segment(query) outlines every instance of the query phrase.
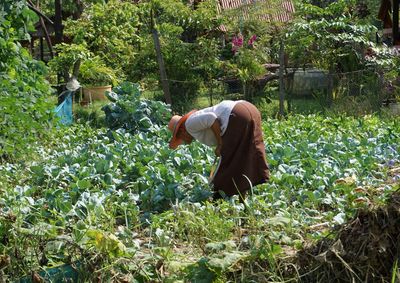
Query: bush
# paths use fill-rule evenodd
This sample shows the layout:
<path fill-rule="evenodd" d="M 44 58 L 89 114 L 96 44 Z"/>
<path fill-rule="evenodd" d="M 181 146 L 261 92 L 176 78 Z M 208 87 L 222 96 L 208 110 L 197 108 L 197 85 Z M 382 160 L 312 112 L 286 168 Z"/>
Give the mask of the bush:
<path fill-rule="evenodd" d="M 26 39 L 28 35 L 27 32 L 27 27 L 31 27 L 35 14 L 30 11 L 25 4 L 25 1 L 16 1 L 6 0 L 0 9 L 0 14 L 5 14 L 5 20 L 0 19 L 0 131 L 0 160 L 18 158 L 26 155 L 32 147 L 32 143 L 45 136 L 51 126 L 52 111 L 53 105 L 48 101 L 48 97 L 51 92 L 50 85 L 44 78 L 46 71 L 44 64 L 33 60 L 27 51 L 19 44 L 17 40 Z"/>

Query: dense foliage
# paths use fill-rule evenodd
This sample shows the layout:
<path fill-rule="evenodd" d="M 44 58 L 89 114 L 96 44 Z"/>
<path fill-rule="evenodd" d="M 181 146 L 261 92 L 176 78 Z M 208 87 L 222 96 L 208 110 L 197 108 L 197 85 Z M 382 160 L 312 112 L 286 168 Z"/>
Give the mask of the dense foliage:
<path fill-rule="evenodd" d="M 322 70 L 327 74 L 320 80 L 326 87 L 315 91 L 311 94 L 320 100 L 322 105 L 335 109 L 339 107 L 341 111 L 349 113 L 369 113 L 377 111 L 381 108 L 382 101 L 392 95 L 385 86 L 391 85 L 393 80 L 400 74 L 399 63 L 399 58 L 385 46 L 379 46 L 376 41 L 376 34 L 378 30 L 375 21 L 368 20 L 357 12 L 358 1 L 350 0 L 342 0 L 324 4 L 323 8 L 310 4 L 304 3 L 298 6 L 298 16 L 292 25 L 288 27 L 284 40 L 286 52 L 288 56 L 289 66 L 299 70 L 316 69 Z"/>
<path fill-rule="evenodd" d="M 39 137 L 43 137 L 51 126 L 50 122 L 52 115 L 52 105 L 46 100 L 51 92 L 49 84 L 44 78 L 46 71 L 44 64 L 33 60 L 26 49 L 22 48 L 18 40 L 29 39 L 28 31 L 37 19 L 36 15 L 28 9 L 24 1 L 11 1 L 5 0 L 0 7 L 0 127 L 0 160 L 23 156 L 28 152 L 32 145 Z"/>
<path fill-rule="evenodd" d="M 189 103 L 196 97 L 202 84 L 210 81 L 211 77 L 215 77 L 218 70 L 218 62 L 219 48 L 215 33 L 222 21 L 217 16 L 216 2 L 212 1 L 202 1 L 195 5 L 188 5 L 183 1 L 170 0 L 166 1 L 148 1 L 139 6 L 142 11 L 141 20 L 143 27 L 141 31 L 142 40 L 138 57 L 133 68 L 132 76 L 137 80 L 144 80 L 148 82 L 159 78 L 159 71 L 157 63 L 153 37 L 156 29 L 159 35 L 161 43 L 161 48 L 174 104 Z"/>
<path fill-rule="evenodd" d="M 205 1 L 190 3 L 176 0 L 162 1 L 144 1 L 136 4 L 128 2 L 114 0 L 103 3 L 98 3 L 85 10 L 79 19 L 66 21 L 66 33 L 73 38 L 75 44 L 81 44 L 103 60 L 107 66 L 113 68 L 120 76 L 132 81 L 141 81 L 148 87 L 153 87 L 155 82 L 159 81 L 159 68 L 156 57 L 154 35 L 155 29 L 160 36 L 161 48 L 174 106 L 177 110 L 182 102 L 188 104 L 200 93 L 200 89 L 206 89 L 211 88 L 219 78 L 226 76 L 237 76 L 244 82 L 251 81 L 262 75 L 264 70 L 261 64 L 267 60 L 268 56 L 269 33 L 273 32 L 273 24 L 262 24 L 255 16 L 239 25 L 239 18 L 231 13 L 226 15 L 219 14 L 215 1 Z M 224 35 L 221 31 L 222 23 L 230 27 L 228 37 L 242 33 L 246 38 L 257 37 L 257 42 L 252 42 L 250 48 L 244 48 L 233 57 L 234 53 L 229 39 L 225 49 L 221 47 L 221 40 Z M 255 4 L 253 10 L 267 12 Z M 236 9 L 234 13 L 243 13 Z"/>
<path fill-rule="evenodd" d="M 290 54 L 289 58 L 299 67 L 307 65 L 319 68 L 333 72 L 348 72 L 358 70 L 372 64 L 371 59 L 382 54 L 378 53 L 369 54 L 368 50 L 377 46 L 374 42 L 377 28 L 373 25 L 358 18 L 352 7 L 355 5 L 355 1 L 340 0 L 333 3 L 324 8 L 320 8 L 309 4 L 304 4 L 299 7 L 301 16 L 298 21 L 289 30 L 287 37 L 287 48 Z M 381 60 L 373 62 L 381 65 L 393 63 L 393 62 Z"/>

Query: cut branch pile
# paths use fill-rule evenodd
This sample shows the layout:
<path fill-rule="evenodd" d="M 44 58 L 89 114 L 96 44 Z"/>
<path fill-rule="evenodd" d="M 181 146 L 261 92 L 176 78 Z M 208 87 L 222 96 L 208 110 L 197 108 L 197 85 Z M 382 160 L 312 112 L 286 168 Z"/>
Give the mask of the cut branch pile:
<path fill-rule="evenodd" d="M 301 282 L 390 282 L 393 276 L 398 273 L 397 264 L 400 254 L 400 192 L 397 191 L 391 195 L 386 205 L 373 208 L 360 210 L 350 222 L 341 226 L 335 238 L 322 240 L 315 245 L 299 252 L 297 257 L 300 274 Z"/>

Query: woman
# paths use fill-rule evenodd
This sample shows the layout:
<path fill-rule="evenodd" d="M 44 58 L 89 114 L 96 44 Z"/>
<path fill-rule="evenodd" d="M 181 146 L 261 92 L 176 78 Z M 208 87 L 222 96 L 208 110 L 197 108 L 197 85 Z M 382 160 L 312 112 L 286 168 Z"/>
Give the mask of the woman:
<path fill-rule="evenodd" d="M 230 196 L 238 194 L 243 198 L 247 191 L 253 186 L 266 182 L 269 178 L 269 168 L 266 159 L 265 148 L 262 135 L 261 120 L 260 113 L 254 105 L 246 101 L 223 101 L 217 105 L 200 110 L 193 110 L 183 116 L 176 115 L 171 118 L 168 126 L 173 135 L 169 145 L 173 150 L 183 143 L 189 144 L 195 139 L 204 144 L 211 146 L 215 146 L 215 154 L 220 157 L 220 161 L 212 180 L 215 198 L 221 198 L 219 191 L 222 191 L 225 195 Z"/>

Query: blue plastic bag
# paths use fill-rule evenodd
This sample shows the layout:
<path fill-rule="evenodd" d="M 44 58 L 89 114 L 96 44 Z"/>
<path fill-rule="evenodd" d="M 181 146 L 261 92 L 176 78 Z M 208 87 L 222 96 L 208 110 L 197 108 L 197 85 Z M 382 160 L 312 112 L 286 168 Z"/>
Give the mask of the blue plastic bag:
<path fill-rule="evenodd" d="M 64 101 L 61 104 L 57 106 L 55 110 L 56 116 L 60 118 L 60 123 L 64 125 L 71 125 L 73 122 L 73 114 L 72 110 L 73 96 L 72 97 L 73 92 L 69 90 L 65 90 L 66 94 Z M 63 95 L 64 93 L 60 94 Z"/>

